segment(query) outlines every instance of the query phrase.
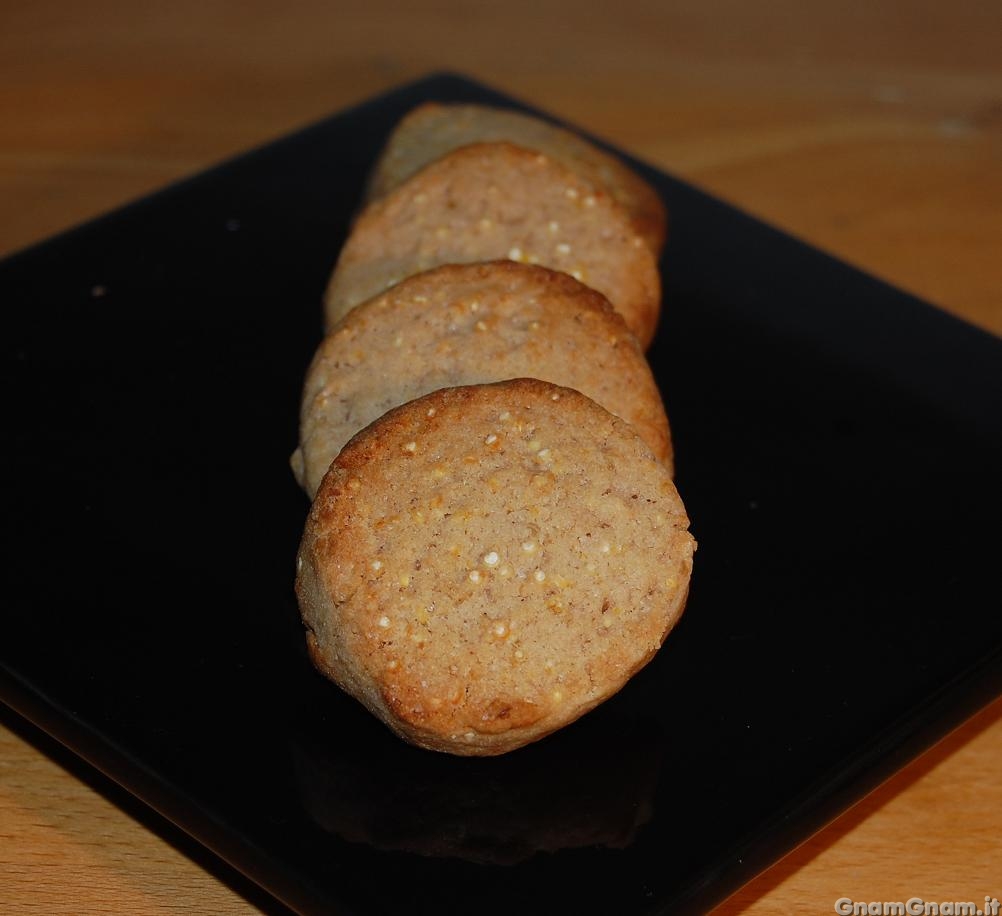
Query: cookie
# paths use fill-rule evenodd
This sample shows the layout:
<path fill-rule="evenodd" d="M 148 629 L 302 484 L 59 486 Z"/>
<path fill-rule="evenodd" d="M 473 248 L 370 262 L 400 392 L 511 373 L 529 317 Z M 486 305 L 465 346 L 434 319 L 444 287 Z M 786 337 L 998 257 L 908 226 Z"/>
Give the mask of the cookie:
<path fill-rule="evenodd" d="M 626 211 L 607 194 L 548 157 L 505 142 L 464 146 L 426 166 L 387 195 L 373 202 L 360 213 L 342 250 L 326 294 L 326 323 L 330 329 L 352 308 L 407 277 L 439 265 L 501 259 L 538 264 L 565 272 L 607 296 L 645 348 L 654 336 L 660 304 L 660 282 L 654 257 L 644 241 L 634 230 Z"/>
<path fill-rule="evenodd" d="M 531 378 L 443 389 L 395 408 L 355 436 L 335 459 L 311 507 L 297 559 L 296 589 L 313 663 L 408 742 L 461 755 L 492 755 L 514 750 L 573 721 L 615 693 L 652 658 L 684 609 L 694 549 L 683 504 L 666 470 L 632 428 L 577 391 Z"/>
<path fill-rule="evenodd" d="M 572 132 L 536 117 L 518 111 L 474 104 L 451 104 L 425 103 L 414 109 L 400 121 L 390 136 L 370 178 L 368 199 L 382 197 L 426 165 L 457 148 L 474 143 L 505 141 L 545 154 L 584 178 L 596 187 L 605 188 L 628 213 L 636 231 L 647 243 L 655 257 L 659 257 L 664 244 L 667 220 L 664 205 L 657 192 L 619 159 Z"/>
<path fill-rule="evenodd" d="M 669 429 L 658 389 L 638 342 L 603 296 L 567 275 L 536 266 L 500 261 L 479 264 L 442 266 L 410 278 L 352 310 L 322 343 L 307 373 L 301 410 L 300 445 L 291 461 L 298 481 L 312 497 L 335 456 L 352 435 L 393 407 L 440 388 L 520 377 L 539 378 L 579 390 L 634 426 L 658 458 L 672 468 Z"/>

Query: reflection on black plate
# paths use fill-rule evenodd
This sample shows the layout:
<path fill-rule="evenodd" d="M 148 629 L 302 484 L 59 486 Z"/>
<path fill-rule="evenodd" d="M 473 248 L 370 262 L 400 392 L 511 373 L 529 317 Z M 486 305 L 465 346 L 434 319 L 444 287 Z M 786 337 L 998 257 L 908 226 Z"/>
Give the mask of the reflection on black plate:
<path fill-rule="evenodd" d="M 607 705 L 545 742 L 493 761 L 454 761 L 407 747 L 311 669 L 303 651 L 292 588 L 294 555 L 307 506 L 288 473 L 302 374 L 320 334 L 320 297 L 372 159 L 396 119 L 426 99 L 507 102 L 496 93 L 458 77 L 419 81 L 10 259 L 0 269 L 6 316 L 2 355 L 9 418 L 2 533 L 21 548 L 7 568 L 0 648 L 3 698 L 286 901 L 305 911 L 370 914 L 555 912 L 639 914 L 705 908 L 735 888 L 995 694 L 1002 683 L 1002 621 L 996 601 L 1002 370 L 1000 343 L 661 174 L 640 167 L 669 203 L 672 231 L 664 262 L 665 316 L 650 355 L 672 417 L 682 492 L 700 548 L 687 614 L 656 660 Z"/>
<path fill-rule="evenodd" d="M 627 848 L 641 826 L 650 819 L 661 758 L 661 742 L 657 730 L 641 723 L 625 724 L 599 715 L 552 740 L 540 742 L 508 758 L 468 759 L 430 753 L 413 748 L 387 747 L 390 735 L 373 742 L 347 743 L 310 723 L 295 746 L 295 767 L 305 809 L 322 828 L 342 838 L 381 850 L 408 852 L 435 857 L 451 857 L 484 864 L 511 865 L 539 854 L 586 847 Z"/>

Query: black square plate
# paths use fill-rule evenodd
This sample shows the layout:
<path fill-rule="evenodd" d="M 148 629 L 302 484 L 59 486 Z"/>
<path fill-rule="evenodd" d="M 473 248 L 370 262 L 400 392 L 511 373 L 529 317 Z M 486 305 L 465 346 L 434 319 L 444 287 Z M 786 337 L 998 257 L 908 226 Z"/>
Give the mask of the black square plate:
<path fill-rule="evenodd" d="M 466 79 L 445 74 L 411 84 L 9 259 L 0 268 L 5 318 L 2 353 L 8 415 L 2 527 L 9 547 L 0 646 L 3 699 L 296 909 L 351 914 L 633 914 L 705 909 L 729 893 L 1001 690 L 999 587 L 1002 349 L 998 341 L 667 176 L 636 164 L 664 195 L 672 218 L 664 264 L 665 316 L 650 356 L 669 408 L 678 454 L 678 482 L 700 543 L 688 612 L 658 657 L 620 695 L 564 732 L 504 758 L 452 759 L 407 747 L 312 670 L 306 659 L 292 589 L 294 556 L 307 506 L 289 473 L 302 375 L 320 334 L 320 297 L 370 165 L 392 124 L 413 105 L 429 99 L 519 104 Z"/>

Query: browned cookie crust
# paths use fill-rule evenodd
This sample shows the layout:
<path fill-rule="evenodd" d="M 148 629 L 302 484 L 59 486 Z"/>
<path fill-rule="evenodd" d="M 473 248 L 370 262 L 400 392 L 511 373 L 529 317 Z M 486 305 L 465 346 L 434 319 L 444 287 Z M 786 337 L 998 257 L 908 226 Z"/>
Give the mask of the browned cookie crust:
<path fill-rule="evenodd" d="M 348 313 L 321 345 L 307 373 L 301 410 L 300 445 L 291 461 L 299 483 L 313 497 L 333 458 L 355 433 L 393 407 L 440 388 L 520 377 L 535 377 L 579 390 L 633 425 L 661 461 L 671 468 L 669 428 L 658 389 L 638 342 L 604 297 L 567 275 L 541 267 L 500 261 L 479 264 L 442 266 L 410 278 Z"/>
<path fill-rule="evenodd" d="M 654 189 L 617 158 L 572 132 L 543 120 L 517 111 L 473 104 L 451 104 L 425 103 L 415 108 L 401 120 L 390 136 L 370 179 L 369 199 L 384 196 L 424 166 L 457 148 L 474 143 L 506 141 L 543 153 L 580 175 L 597 187 L 605 188 L 629 215 L 638 234 L 643 237 L 656 257 L 660 255 L 666 232 L 666 214 L 662 200 Z"/>
<path fill-rule="evenodd" d="M 327 326 L 331 329 L 350 309 L 409 276 L 439 265 L 502 259 L 539 264 L 567 273 L 606 296 L 646 348 L 656 329 L 660 304 L 660 283 L 653 254 L 635 230 L 625 210 L 605 192 L 544 155 L 507 143 L 488 143 L 462 147 L 426 166 L 389 194 L 373 202 L 359 215 L 341 253 L 325 297 Z"/>
<path fill-rule="evenodd" d="M 409 742 L 466 756 L 509 752 L 568 724 L 620 689 L 652 657 L 684 609 L 694 547 L 685 510 L 665 469 L 631 427 L 578 392 L 529 378 L 438 391 L 394 409 L 357 435 L 334 461 L 311 508 L 298 558 L 297 592 L 312 657 L 318 667 Z"/>

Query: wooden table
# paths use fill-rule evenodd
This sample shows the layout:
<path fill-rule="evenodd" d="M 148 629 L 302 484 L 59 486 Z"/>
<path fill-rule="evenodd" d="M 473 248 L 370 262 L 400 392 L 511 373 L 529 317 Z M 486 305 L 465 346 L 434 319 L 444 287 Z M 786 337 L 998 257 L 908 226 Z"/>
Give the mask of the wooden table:
<path fill-rule="evenodd" d="M 408 79 L 442 68 L 465 72 L 559 114 L 807 240 L 998 334 L 1002 326 L 1002 3 L 987 2 L 776 2 L 628 2 L 575 5 L 536 0 L 475 4 L 446 0 L 417 5 L 371 0 L 357 8 L 322 0 L 289 4 L 175 1 L 169 4 L 52 0 L 4 8 L 0 33 L 0 253 L 14 250 L 175 179 Z M 12 717 L 0 731 L 0 913 L 245 913 L 272 906 L 191 843 Z M 1002 702 L 996 703 L 722 906 L 721 913 L 830 912 L 839 896 L 862 900 L 982 900 L 987 893 L 1002 898 Z"/>

